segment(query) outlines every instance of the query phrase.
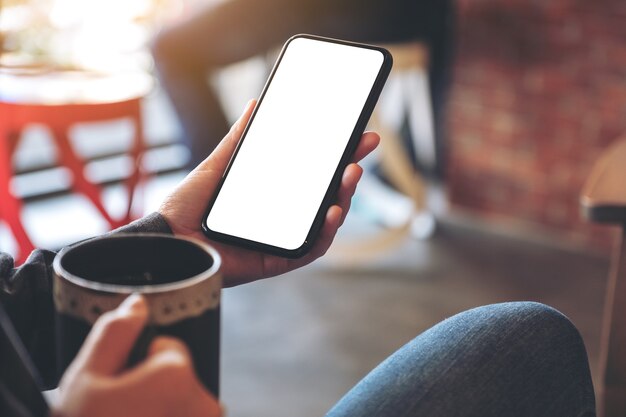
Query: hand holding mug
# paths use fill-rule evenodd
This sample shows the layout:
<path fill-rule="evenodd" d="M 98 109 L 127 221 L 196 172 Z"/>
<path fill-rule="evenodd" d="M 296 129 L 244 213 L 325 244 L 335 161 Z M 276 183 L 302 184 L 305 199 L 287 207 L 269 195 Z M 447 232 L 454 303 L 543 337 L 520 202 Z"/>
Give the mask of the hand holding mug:
<path fill-rule="evenodd" d="M 157 336 L 150 344 L 146 359 L 130 369 L 126 368 L 129 355 L 148 319 L 148 307 L 144 298 L 139 295 L 131 295 L 115 310 L 104 314 L 97 320 L 79 353 L 60 381 L 59 400 L 53 407 L 52 417 L 110 417 L 218 417 L 222 415 L 222 409 L 216 400 L 204 387 L 195 374 L 192 358 L 185 344 L 173 337 Z"/>
<path fill-rule="evenodd" d="M 167 235 L 166 234 L 116 234 L 82 242 L 64 249 L 55 257 L 53 286 L 56 315 L 56 335 L 58 374 L 62 375 L 74 360 L 90 332 L 96 340 L 101 340 L 102 327 L 113 326 L 114 333 L 120 325 L 125 332 L 117 336 L 124 344 L 117 346 L 115 340 L 106 342 L 114 353 L 107 352 L 110 361 L 115 361 L 115 366 L 105 367 L 107 372 L 121 372 L 123 366 L 132 366 L 149 354 L 159 353 L 151 343 L 155 336 L 172 336 L 184 342 L 190 353 L 197 377 L 215 396 L 219 395 L 220 294 L 221 285 L 220 258 L 214 249 L 199 241 Z M 141 294 L 149 312 L 144 321 L 115 320 L 107 313 L 121 305 L 124 299 L 134 293 Z M 102 342 L 91 342 L 94 347 L 87 347 L 87 352 L 103 352 L 98 347 Z M 133 322 L 137 328 L 145 328 L 138 337 Z M 105 313 L 104 325 L 99 318 Z M 159 342 L 156 346 L 162 346 L 164 342 Z"/>

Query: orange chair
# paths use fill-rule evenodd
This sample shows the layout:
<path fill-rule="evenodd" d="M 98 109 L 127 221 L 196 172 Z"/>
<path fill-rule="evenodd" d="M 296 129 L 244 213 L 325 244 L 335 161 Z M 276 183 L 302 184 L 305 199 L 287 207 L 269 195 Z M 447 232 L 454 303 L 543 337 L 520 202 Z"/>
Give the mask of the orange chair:
<path fill-rule="evenodd" d="M 4 70 L 0 75 L 0 218 L 7 223 L 17 242 L 19 252 L 16 258 L 21 263 L 34 247 L 21 221 L 21 201 L 11 192 L 10 184 L 13 174 L 12 157 L 21 137 L 21 133 L 27 125 L 37 123 L 47 126 L 58 149 L 59 163 L 69 169 L 73 176 L 73 190 L 86 196 L 113 229 L 130 221 L 134 193 L 142 178 L 140 159 L 145 148 L 145 144 L 142 131 L 141 100 L 152 88 L 152 78 L 145 74 L 108 75 L 79 72 L 53 72 L 34 74 L 17 74 Z M 101 188 L 84 177 L 85 161 L 74 150 L 69 137 L 70 127 L 77 123 L 105 121 L 127 117 L 133 122 L 135 129 L 134 141 L 128 152 L 134 162 L 132 170 L 125 183 L 128 204 L 124 216 L 119 219 L 114 219 L 104 206 L 101 196 Z"/>

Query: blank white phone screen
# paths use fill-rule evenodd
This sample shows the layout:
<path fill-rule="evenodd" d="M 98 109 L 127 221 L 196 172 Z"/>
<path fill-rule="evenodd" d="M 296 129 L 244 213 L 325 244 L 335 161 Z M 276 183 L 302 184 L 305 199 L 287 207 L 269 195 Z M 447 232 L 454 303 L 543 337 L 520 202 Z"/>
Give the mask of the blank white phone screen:
<path fill-rule="evenodd" d="M 384 55 L 379 51 L 304 38 L 295 38 L 289 44 L 253 120 L 206 221 L 208 228 L 214 231 L 290 250 L 299 248 L 305 241 L 315 217 L 383 63 Z"/>

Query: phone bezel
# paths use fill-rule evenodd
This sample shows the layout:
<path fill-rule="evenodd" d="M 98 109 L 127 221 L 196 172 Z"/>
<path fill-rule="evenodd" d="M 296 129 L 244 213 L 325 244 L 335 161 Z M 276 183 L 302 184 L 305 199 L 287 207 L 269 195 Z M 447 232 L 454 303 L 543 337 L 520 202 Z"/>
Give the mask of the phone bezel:
<path fill-rule="evenodd" d="M 203 216 L 201 225 L 203 232 L 208 238 L 220 242 L 287 258 L 298 258 L 303 256 L 310 250 L 324 223 L 326 213 L 329 207 L 334 203 L 344 169 L 349 164 L 376 104 L 392 67 L 393 61 L 391 54 L 384 48 L 378 46 L 336 39 L 308 34 L 299 34 L 291 37 L 285 42 L 266 82 L 254 110 L 230 159 L 228 164 Z M 288 249 L 219 232 L 210 229 L 207 224 L 207 219 L 235 159 L 245 139 L 250 126 L 254 121 L 258 108 L 262 105 L 263 99 L 270 85 L 286 51 L 292 41 L 299 38 L 304 38 L 379 51 L 383 56 L 383 61 L 375 80 L 339 162 L 305 239 L 302 245 L 295 249 Z"/>

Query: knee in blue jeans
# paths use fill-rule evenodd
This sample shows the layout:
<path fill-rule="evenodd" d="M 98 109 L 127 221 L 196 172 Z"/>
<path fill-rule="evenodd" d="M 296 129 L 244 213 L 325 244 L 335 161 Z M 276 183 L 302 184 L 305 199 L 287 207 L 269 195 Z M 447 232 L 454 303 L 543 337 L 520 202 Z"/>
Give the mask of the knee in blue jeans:
<path fill-rule="evenodd" d="M 513 302 L 480 307 L 455 315 L 424 332 L 395 353 L 375 369 L 344 397 L 328 415 L 334 417 L 375 415 L 401 417 L 426 416 L 486 417 L 593 416 L 595 411 L 593 390 L 585 348 L 579 332 L 569 319 L 553 308 L 535 302 Z"/>
<path fill-rule="evenodd" d="M 496 331 L 500 331 L 512 338 L 537 342 L 539 349 L 543 348 L 549 351 L 555 342 L 561 344 L 565 343 L 576 350 L 584 349 L 583 340 L 578 330 L 568 317 L 552 307 L 536 302 L 509 302 L 481 307 L 471 310 L 467 313 L 483 316 L 484 324 L 490 326 Z"/>
<path fill-rule="evenodd" d="M 472 334 L 478 338 L 474 343 L 478 343 L 488 350 L 499 348 L 509 351 L 508 355 L 518 354 L 526 356 L 533 355 L 542 358 L 543 363 L 547 363 L 552 358 L 561 363 L 568 361 L 586 364 L 587 355 L 583 340 L 577 328 L 565 315 L 553 308 L 537 302 L 510 302 L 479 307 L 460 314 L 450 319 L 452 327 L 463 327 L 468 335 Z"/>
<path fill-rule="evenodd" d="M 537 302 L 512 302 L 481 307 L 458 315 L 460 322 L 470 326 L 464 339 L 473 340 L 475 355 L 469 355 L 465 358 L 470 364 L 475 361 L 473 371 L 483 370 L 486 378 L 492 378 L 491 382 L 483 380 L 486 385 L 501 391 L 501 395 L 506 398 L 519 398 L 519 404 L 525 403 L 524 393 L 536 403 L 536 410 L 552 410 L 553 415 L 568 415 L 569 412 L 578 414 L 580 409 L 593 414 L 594 404 L 594 395 L 587 354 L 583 340 L 578 330 L 569 318 L 553 308 Z M 552 415 L 548 412 L 544 415 Z"/>

